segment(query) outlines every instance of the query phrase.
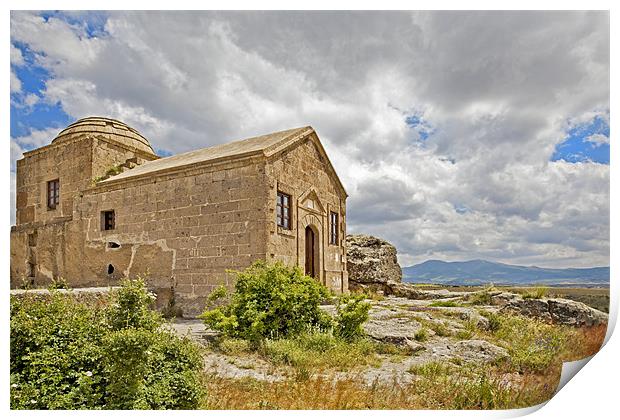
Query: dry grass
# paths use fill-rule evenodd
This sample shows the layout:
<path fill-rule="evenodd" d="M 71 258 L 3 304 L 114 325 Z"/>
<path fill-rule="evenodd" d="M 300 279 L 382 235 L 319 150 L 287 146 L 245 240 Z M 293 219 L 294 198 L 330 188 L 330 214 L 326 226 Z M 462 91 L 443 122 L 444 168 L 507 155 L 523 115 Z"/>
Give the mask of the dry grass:
<path fill-rule="evenodd" d="M 482 371 L 477 376 L 441 375 L 421 378 L 406 385 L 398 383 L 375 383 L 367 385 L 356 379 L 339 379 L 335 377 L 316 377 L 302 381 L 266 382 L 245 379 L 241 380 L 225 379 L 213 376 L 205 378 L 206 396 L 202 403 L 202 408 L 209 409 L 502 409 L 531 406 L 548 400 L 553 394 L 559 377 L 524 375 L 511 381 L 494 372 Z"/>
<path fill-rule="evenodd" d="M 574 329 L 568 338 L 567 343 L 560 355 L 562 361 L 572 361 L 585 358 L 595 354 L 601 347 L 603 343 L 607 329 L 607 325 L 598 325 L 598 326 Z"/>
<path fill-rule="evenodd" d="M 504 409 L 526 407 L 541 403 L 552 397 L 559 380 L 562 362 L 580 359 L 596 353 L 603 342 L 607 326 L 577 329 L 547 324 L 534 320 L 484 312 L 494 327 L 487 331 L 479 330 L 472 325 L 463 332 L 503 345 L 509 350 L 512 361 L 492 365 L 472 365 L 456 359 L 443 363 L 433 362 L 411 367 L 408 371 L 415 376 L 411 382 L 365 383 L 361 371 L 353 368 L 375 363 L 378 353 L 389 354 L 395 349 L 373 348 L 365 342 L 352 345 L 337 343 L 320 335 L 291 340 L 283 340 L 258 349 L 252 349 L 240 341 L 225 342 L 220 351 L 225 350 L 230 354 L 252 352 L 275 365 L 290 365 L 294 374 L 285 381 L 271 382 L 248 379 L 227 379 L 213 375 L 204 377 L 205 396 L 200 407 L 207 409 Z"/>
<path fill-rule="evenodd" d="M 519 292 L 524 299 L 540 299 L 544 297 L 547 293 L 549 289 L 547 286 L 538 286 L 534 288 L 527 288 L 529 289 L 522 290 Z"/>

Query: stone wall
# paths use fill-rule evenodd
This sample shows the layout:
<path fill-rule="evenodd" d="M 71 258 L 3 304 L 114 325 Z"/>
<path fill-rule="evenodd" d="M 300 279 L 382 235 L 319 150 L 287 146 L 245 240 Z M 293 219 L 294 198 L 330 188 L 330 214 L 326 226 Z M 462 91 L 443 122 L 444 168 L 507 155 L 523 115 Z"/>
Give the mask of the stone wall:
<path fill-rule="evenodd" d="M 346 251 L 344 238 L 346 234 L 346 196 L 329 172 L 327 163 L 314 142 L 309 137 L 306 141 L 291 150 L 286 150 L 273 158 L 266 168 L 269 185 L 269 212 L 275 216 L 268 221 L 268 234 L 270 238 L 267 252 L 269 258 L 280 260 L 289 265 L 305 266 L 305 227 L 310 225 L 316 228 L 315 237 L 318 233 L 319 281 L 338 293 L 348 291 L 348 279 L 346 271 Z M 276 226 L 276 200 L 278 191 L 290 194 L 292 203 L 291 230 Z M 329 244 L 329 214 L 332 211 L 339 214 L 338 244 Z"/>
<path fill-rule="evenodd" d="M 59 218 L 72 216 L 73 208 L 73 199 L 77 191 L 87 187 L 91 179 L 91 140 L 83 137 L 70 142 L 51 145 L 24 154 L 24 158 L 17 161 L 16 194 L 16 224 L 52 221 Z M 61 179 L 60 186 L 60 203 L 56 209 L 47 209 L 47 182 L 56 179 Z"/>
<path fill-rule="evenodd" d="M 314 133 L 301 143 L 291 143 L 288 148 L 268 158 L 260 153 L 218 162 L 189 164 L 170 168 L 162 172 L 94 182 L 94 178 L 102 176 L 113 166 L 122 165 L 128 168 L 158 157 L 125 144 L 92 134 L 64 134 L 62 140 L 28 153 L 18 162 L 17 199 L 18 222 L 11 230 L 11 288 L 20 287 L 26 279 L 34 287 L 44 287 L 57 277 L 64 277 L 72 287 L 114 287 L 122 277 L 147 276 L 150 288 L 163 300 L 172 300 L 191 317 L 203 311 L 206 296 L 218 285 L 233 286 L 235 276 L 226 270 L 242 270 L 258 259 L 280 260 L 289 265 L 305 266 L 305 227 L 311 225 L 317 239 L 318 280 L 337 292 L 348 291 L 345 238 L 346 226 L 346 195 L 331 168 Z M 276 196 L 279 189 L 292 197 L 291 230 L 276 227 Z M 60 204 L 56 210 L 47 210 L 47 180 L 60 179 Z M 332 210 L 339 215 L 338 244 L 329 244 L 329 214 Z M 115 229 L 103 230 L 102 212 L 112 210 L 115 215 Z"/>
<path fill-rule="evenodd" d="M 267 208 L 267 190 L 263 163 L 245 160 L 224 165 L 197 166 L 166 174 L 137 180 L 130 178 L 97 186 L 85 194 L 79 206 L 85 234 L 85 258 L 91 259 L 90 268 L 85 270 L 86 276 L 104 284 L 112 277 L 148 275 L 149 286 L 157 290 L 174 289 L 176 303 L 184 308 L 186 315 L 196 315 L 202 310 L 206 297 L 216 286 L 223 284 L 232 287 L 234 275 L 226 272 L 227 269 L 243 269 L 257 259 L 265 259 L 266 225 L 271 216 Z M 108 231 L 102 230 L 100 221 L 103 210 L 115 210 L 116 229 Z M 109 274 L 109 265 L 113 265 L 113 273 Z"/>
<path fill-rule="evenodd" d="M 82 133 L 78 135 L 68 136 L 65 140 L 25 153 L 24 158 L 17 161 L 16 194 L 16 225 L 39 222 L 44 223 L 67 217 L 72 217 L 74 197 L 81 191 L 90 187 L 96 177 L 104 175 L 108 169 L 125 163 L 132 158 L 138 165 L 148 160 L 152 160 L 157 157 L 145 153 L 111 140 L 102 140 Z M 60 202 L 56 209 L 47 209 L 47 181 L 60 179 Z"/>

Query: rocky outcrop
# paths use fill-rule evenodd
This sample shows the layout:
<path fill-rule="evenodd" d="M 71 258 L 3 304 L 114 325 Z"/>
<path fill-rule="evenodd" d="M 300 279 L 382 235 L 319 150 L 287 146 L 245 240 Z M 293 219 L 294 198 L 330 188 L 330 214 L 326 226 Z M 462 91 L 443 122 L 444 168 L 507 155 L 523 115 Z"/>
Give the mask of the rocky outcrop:
<path fill-rule="evenodd" d="M 450 346 L 450 347 L 457 356 L 468 362 L 474 361 L 479 362 L 495 362 L 509 360 L 509 354 L 506 349 L 483 340 L 462 340 Z"/>
<path fill-rule="evenodd" d="M 397 252 L 395 247 L 388 242 L 382 239 L 368 235 L 347 235 L 346 239 L 347 249 L 347 267 L 349 279 L 349 286 L 351 290 L 367 290 L 378 291 L 388 293 L 391 286 L 387 285 L 401 284 L 402 275 L 402 271 L 397 261 Z"/>
<path fill-rule="evenodd" d="M 509 293 L 502 293 L 494 298 L 491 303 L 500 304 L 502 312 L 515 312 L 525 316 L 536 318 L 559 324 L 579 327 L 584 326 L 594 326 L 608 323 L 608 315 L 602 312 L 592 308 L 582 302 L 578 302 L 566 299 L 556 298 L 525 299 L 518 295 Z"/>

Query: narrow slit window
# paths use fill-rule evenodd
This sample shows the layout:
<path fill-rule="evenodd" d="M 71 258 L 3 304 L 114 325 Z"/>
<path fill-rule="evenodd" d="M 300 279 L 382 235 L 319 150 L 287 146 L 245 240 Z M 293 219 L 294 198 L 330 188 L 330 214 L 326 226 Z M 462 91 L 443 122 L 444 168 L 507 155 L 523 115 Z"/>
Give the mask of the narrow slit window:
<path fill-rule="evenodd" d="M 48 209 L 56 209 L 59 203 L 59 188 L 60 188 L 58 179 L 47 182 L 47 205 Z"/>
<path fill-rule="evenodd" d="M 111 210 L 107 211 L 103 211 L 102 214 L 101 218 L 102 224 L 102 230 L 114 230 L 115 228 L 115 214 L 114 210 Z"/>
<path fill-rule="evenodd" d="M 277 216 L 277 225 L 286 229 L 290 229 L 290 195 L 278 191 L 277 196 L 277 204 L 276 208 Z"/>
<path fill-rule="evenodd" d="M 338 213 L 334 212 L 330 212 L 330 244 L 337 245 L 338 243 L 338 230 L 339 226 Z"/>

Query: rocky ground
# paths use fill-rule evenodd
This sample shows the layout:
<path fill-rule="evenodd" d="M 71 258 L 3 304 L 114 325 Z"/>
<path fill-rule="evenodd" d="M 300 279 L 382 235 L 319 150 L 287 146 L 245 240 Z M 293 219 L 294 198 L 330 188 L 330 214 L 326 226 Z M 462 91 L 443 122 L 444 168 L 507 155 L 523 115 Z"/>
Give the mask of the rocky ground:
<path fill-rule="evenodd" d="M 324 373 L 331 378 L 355 377 L 367 383 L 408 383 L 416 377 L 416 366 L 423 366 L 433 362 L 452 365 L 495 363 L 510 359 L 507 349 L 484 338 L 484 334 L 476 333 L 491 328 L 489 318 L 494 314 L 516 314 L 557 324 L 573 327 L 594 326 L 607 323 L 607 315 L 584 304 L 564 299 L 526 299 L 517 294 L 491 290 L 474 292 L 450 292 L 443 290 L 426 291 L 400 284 L 401 296 L 376 296 L 371 301 L 370 319 L 363 325 L 367 336 L 377 342 L 391 344 L 406 351 L 395 354 L 379 354 L 375 363 L 341 371 Z M 230 379 L 251 378 L 263 381 L 284 381 L 293 374 L 288 366 L 275 365 L 253 353 L 247 353 L 230 355 L 219 352 L 210 345 L 217 337 L 217 333 L 208 330 L 200 320 L 183 319 L 174 321 L 171 325 L 178 334 L 187 335 L 205 346 L 205 369 L 207 373 Z M 321 308 L 332 314 L 335 310 L 334 305 L 326 305 Z"/>

